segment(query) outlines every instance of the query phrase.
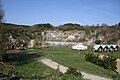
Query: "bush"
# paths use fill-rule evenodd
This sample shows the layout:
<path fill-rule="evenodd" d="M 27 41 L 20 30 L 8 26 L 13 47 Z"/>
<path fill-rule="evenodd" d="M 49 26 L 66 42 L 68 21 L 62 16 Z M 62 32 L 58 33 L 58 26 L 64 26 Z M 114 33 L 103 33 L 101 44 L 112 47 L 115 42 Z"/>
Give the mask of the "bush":
<path fill-rule="evenodd" d="M 95 44 L 100 44 L 101 42 L 101 40 L 97 40 L 96 39 Z"/>
<path fill-rule="evenodd" d="M 98 62 L 96 61 L 98 58 L 98 56 L 96 56 L 93 54 L 86 54 L 85 59 L 90 62 L 94 63 Z"/>
<path fill-rule="evenodd" d="M 78 77 L 82 77 L 82 74 L 76 69 L 72 67 L 68 67 L 70 68 L 66 70 L 68 71 L 64 74 L 70 74 L 74 75 Z"/>
<path fill-rule="evenodd" d="M 106 69 L 113 70 L 114 72 L 117 68 L 116 67 L 117 62 L 116 61 L 117 58 L 111 57 L 110 56 L 106 57 L 106 56 L 101 59 L 100 57 L 99 59 L 99 55 L 90 54 L 86 54 L 85 57 L 86 60 L 97 65 Z"/>
<path fill-rule="evenodd" d="M 120 80 L 120 74 L 119 74 L 112 76 L 112 79 L 115 80 Z"/>
<path fill-rule="evenodd" d="M 86 80 L 81 77 L 77 77 L 73 75 L 66 74 L 62 74 L 58 76 L 62 77 L 61 78 L 61 80 Z M 56 80 L 58 80 L 57 78 Z"/>
<path fill-rule="evenodd" d="M 58 73 L 54 72 L 56 73 L 52 73 L 51 75 L 47 76 L 46 75 L 44 79 L 39 79 L 42 80 L 84 80 L 82 77 L 78 77 L 73 75 L 68 74 Z"/>
<path fill-rule="evenodd" d="M 103 61 L 104 68 L 108 68 L 107 69 L 115 71 L 117 69 L 116 64 L 117 66 L 116 58 L 112 57 L 106 57 L 108 58 L 104 58 Z"/>

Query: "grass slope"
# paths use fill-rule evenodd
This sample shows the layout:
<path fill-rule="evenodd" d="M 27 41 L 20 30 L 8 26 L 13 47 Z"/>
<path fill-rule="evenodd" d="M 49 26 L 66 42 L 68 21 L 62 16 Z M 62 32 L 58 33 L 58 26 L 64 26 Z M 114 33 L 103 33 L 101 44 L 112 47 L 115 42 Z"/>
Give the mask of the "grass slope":
<path fill-rule="evenodd" d="M 56 71 L 41 63 L 42 62 L 33 61 L 33 62 L 26 64 L 18 66 L 15 67 L 15 70 L 20 73 L 24 76 L 27 77 L 35 76 L 39 76 L 42 78 L 36 80 L 85 80 L 81 77 L 77 77 L 73 75 L 63 74 Z"/>
<path fill-rule="evenodd" d="M 110 77 L 116 74 L 115 72 L 111 71 L 108 70 L 103 68 L 91 63 L 86 61 L 85 58 L 85 54 L 89 53 L 93 53 L 91 46 L 90 48 L 89 46 L 89 49 L 85 51 L 81 51 L 73 50 L 69 47 L 48 47 L 50 48 L 38 49 L 29 49 L 24 52 L 30 52 L 28 53 L 35 52 L 41 52 L 45 54 L 44 58 L 45 57 L 52 59 L 54 61 L 58 62 L 58 63 L 63 65 L 67 67 L 72 67 L 76 68 L 81 71 L 84 71 L 85 72 L 94 74 L 105 77 Z M 101 55 L 102 54 L 106 55 L 110 55 L 114 56 L 118 58 L 120 57 L 119 52 L 118 50 L 118 52 L 110 53 L 94 53 L 95 54 Z"/>
<path fill-rule="evenodd" d="M 47 57 L 65 66 L 69 67 L 71 66 L 76 68 L 81 71 L 85 71 L 85 72 L 94 74 L 106 77 L 110 77 L 115 74 L 116 74 L 115 72 L 111 71 L 108 70 L 98 66 L 86 61 L 85 58 L 85 54 L 92 52 L 90 50 L 84 51 L 79 51 L 81 52 L 74 50 L 70 49 L 72 48 L 64 47 L 55 47 L 53 48 L 47 48 L 42 50 L 45 54 L 46 52 L 46 57 Z"/>

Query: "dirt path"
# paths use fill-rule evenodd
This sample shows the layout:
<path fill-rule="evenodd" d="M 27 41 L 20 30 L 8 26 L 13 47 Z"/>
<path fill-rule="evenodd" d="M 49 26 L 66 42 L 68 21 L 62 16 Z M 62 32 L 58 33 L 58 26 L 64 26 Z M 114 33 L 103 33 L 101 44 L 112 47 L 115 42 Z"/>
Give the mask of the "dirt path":
<path fill-rule="evenodd" d="M 50 59 L 43 59 L 39 60 L 39 61 L 52 68 L 57 70 L 59 67 L 59 71 L 63 73 L 65 73 L 66 72 L 68 68 L 59 64 L 55 62 Z M 93 80 L 112 80 L 107 78 L 106 78 L 95 75 L 86 73 L 84 72 L 80 72 L 85 76 L 82 78 Z"/>

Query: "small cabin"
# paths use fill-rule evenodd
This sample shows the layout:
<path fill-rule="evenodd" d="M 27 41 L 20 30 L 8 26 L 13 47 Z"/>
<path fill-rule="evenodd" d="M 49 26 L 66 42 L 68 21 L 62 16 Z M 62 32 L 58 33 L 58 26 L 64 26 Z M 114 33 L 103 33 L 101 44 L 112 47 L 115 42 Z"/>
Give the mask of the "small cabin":
<path fill-rule="evenodd" d="M 93 47 L 93 51 L 96 52 L 109 52 L 118 51 L 119 47 L 118 45 L 94 45 Z"/>
<path fill-rule="evenodd" d="M 19 46 L 20 48 L 20 44 L 16 43 L 17 44 L 13 43 L 15 44 L 11 43 L 6 43 L 5 46 L 6 46 L 6 50 L 14 50 L 18 48 Z"/>

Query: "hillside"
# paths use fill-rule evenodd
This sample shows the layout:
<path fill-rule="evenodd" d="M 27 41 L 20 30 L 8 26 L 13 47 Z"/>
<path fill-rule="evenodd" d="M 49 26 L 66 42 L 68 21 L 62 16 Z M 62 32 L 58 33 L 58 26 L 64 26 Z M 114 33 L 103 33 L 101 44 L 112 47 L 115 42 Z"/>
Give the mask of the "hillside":
<path fill-rule="evenodd" d="M 77 39 L 72 41 L 77 41 L 79 42 L 84 41 L 88 41 L 92 39 L 94 40 L 95 39 L 100 39 L 101 41 L 101 43 L 106 44 L 110 44 L 117 43 L 118 40 L 120 40 L 120 26 L 87 26 L 89 27 L 82 26 L 78 24 L 74 24 L 70 23 L 64 24 L 57 27 L 55 27 L 52 25 L 48 23 L 44 24 L 36 24 L 32 26 L 22 25 L 13 24 L 9 23 L 4 23 L 3 25 L 5 30 L 6 30 L 7 37 L 11 36 L 16 39 L 19 40 L 23 39 L 23 40 L 27 42 L 31 40 L 32 39 L 36 39 L 40 41 L 43 40 L 43 37 L 41 33 L 42 33 L 44 30 L 45 34 L 50 35 L 55 33 L 55 35 L 59 37 L 55 37 L 59 39 L 58 40 L 59 42 L 60 40 L 64 41 L 68 41 L 70 40 L 65 40 L 65 37 L 63 40 L 59 38 L 61 38 L 63 37 L 58 35 L 62 35 L 67 38 L 71 36 L 77 37 L 81 37 L 80 34 L 83 34 L 81 39 L 77 38 L 75 38 Z M 52 38 L 47 40 L 56 40 L 58 39 L 51 39 L 53 38 L 51 37 Z M 50 37 L 51 36 L 47 36 L 46 38 Z M 56 31 L 57 31 L 56 34 L 55 31 Z M 68 36 L 65 36 L 66 35 Z"/>

